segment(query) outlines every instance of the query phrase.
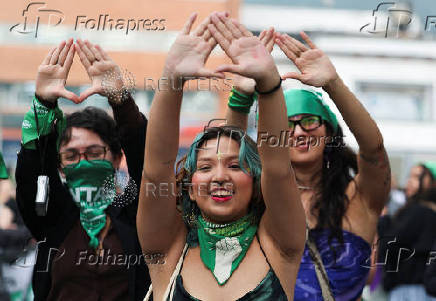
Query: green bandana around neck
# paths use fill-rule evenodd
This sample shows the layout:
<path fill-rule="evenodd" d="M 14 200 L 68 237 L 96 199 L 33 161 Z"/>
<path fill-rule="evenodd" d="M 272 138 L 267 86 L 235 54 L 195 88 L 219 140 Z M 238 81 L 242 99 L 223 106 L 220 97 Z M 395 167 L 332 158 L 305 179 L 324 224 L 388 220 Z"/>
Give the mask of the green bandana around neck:
<path fill-rule="evenodd" d="M 6 179 L 8 178 L 8 174 L 6 166 L 2 155 L 0 151 L 0 179 Z"/>
<path fill-rule="evenodd" d="M 96 249 L 98 245 L 98 240 L 97 236 L 101 230 L 106 226 L 106 215 L 104 211 L 112 202 L 115 197 L 115 188 L 113 180 L 114 176 L 114 169 L 111 162 L 106 160 L 95 160 L 89 161 L 83 160 L 78 163 L 66 166 L 63 170 L 66 177 L 66 181 L 75 202 L 80 209 L 80 221 L 82 226 L 90 238 L 89 246 Z"/>
<path fill-rule="evenodd" d="M 209 270 L 211 270 L 219 285 L 224 285 L 245 256 L 257 230 L 257 225 L 252 223 L 252 215 L 248 215 L 234 222 L 227 224 L 216 224 L 211 222 L 205 221 L 200 214 L 197 219 L 198 225 L 198 239 L 200 247 L 200 255 L 203 262 Z"/>
<path fill-rule="evenodd" d="M 287 116 L 289 117 L 302 114 L 310 114 L 320 116 L 325 121 L 329 123 L 333 130 L 334 134 L 336 134 L 338 129 L 338 122 L 335 114 L 331 110 L 328 105 L 324 102 L 322 98 L 322 94 L 318 92 L 314 92 L 302 89 L 292 89 L 284 91 L 284 95 L 287 109 Z"/>
<path fill-rule="evenodd" d="M 36 149 L 35 141 L 41 136 L 47 135 L 51 133 L 53 129 L 56 129 L 58 134 L 57 144 L 58 148 L 61 136 L 60 134 L 63 132 L 66 126 L 66 121 L 65 117 L 63 113 L 57 105 L 55 108 L 48 108 L 41 104 L 35 96 L 30 110 L 25 115 L 22 125 L 22 142 L 23 146 L 27 149 Z M 35 108 L 36 110 L 36 117 L 38 120 L 38 125 L 39 131 L 38 133 L 35 118 Z M 53 125 L 56 120 L 56 126 Z"/>

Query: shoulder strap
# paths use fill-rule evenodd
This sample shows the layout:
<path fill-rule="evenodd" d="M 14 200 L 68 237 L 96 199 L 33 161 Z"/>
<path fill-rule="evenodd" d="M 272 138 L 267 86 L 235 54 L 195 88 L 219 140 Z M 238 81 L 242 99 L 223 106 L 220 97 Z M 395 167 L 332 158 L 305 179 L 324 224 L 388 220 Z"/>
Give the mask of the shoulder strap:
<path fill-rule="evenodd" d="M 166 301 L 169 295 L 169 300 L 172 300 L 174 295 L 175 285 L 175 281 L 177 277 L 180 272 L 183 262 L 185 256 L 188 249 L 188 244 L 186 243 L 183 250 L 178 262 L 172 275 L 169 282 L 165 292 L 162 301 Z M 149 301 L 152 294 L 152 284 L 150 284 L 148 291 L 143 301 Z"/>
<path fill-rule="evenodd" d="M 308 247 L 311 258 L 314 263 L 315 270 L 317 278 L 321 288 L 323 300 L 328 301 L 335 301 L 334 296 L 331 289 L 329 281 L 328 276 L 325 269 L 319 252 L 316 246 L 316 244 L 308 234 L 309 227 L 307 225 L 306 243 Z"/>

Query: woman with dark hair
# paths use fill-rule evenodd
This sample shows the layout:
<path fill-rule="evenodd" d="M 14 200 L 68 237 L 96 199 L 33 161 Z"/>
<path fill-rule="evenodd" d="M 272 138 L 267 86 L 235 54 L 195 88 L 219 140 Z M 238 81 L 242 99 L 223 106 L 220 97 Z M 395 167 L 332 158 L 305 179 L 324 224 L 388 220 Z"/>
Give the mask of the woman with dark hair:
<path fill-rule="evenodd" d="M 275 36 L 275 42 L 301 73 L 292 72 L 284 75 L 284 79 L 289 78 L 296 79 L 304 84 L 324 89 L 336 105 L 359 144 L 359 152 L 358 156 L 344 144 L 342 130 L 335 115 L 325 103 L 320 93 L 302 89 L 285 91 L 288 122 L 285 142 L 289 147 L 291 158 L 306 214 L 307 224 L 310 230 L 295 287 L 295 300 L 358 300 L 364 287 L 369 270 L 371 247 L 376 231 L 377 220 L 389 194 L 390 186 L 390 168 L 388 158 L 383 145 L 383 138 L 376 124 L 356 97 L 344 84 L 327 55 L 317 48 L 305 33 L 301 34 L 309 47 L 288 35 L 270 31 L 266 34 Z M 247 123 L 247 114 L 253 101 L 254 84 L 247 79 L 237 79 L 233 92 L 230 96 L 227 123 L 245 128 Z M 259 131 L 258 140 L 262 141 L 263 133 Z"/>
<path fill-rule="evenodd" d="M 416 196 L 433 187 L 436 180 L 436 162 L 428 161 L 423 163 L 418 164 L 412 167 L 410 171 L 405 190 L 406 198 L 409 200 L 413 199 Z"/>
<path fill-rule="evenodd" d="M 150 113 L 143 174 L 137 220 L 138 233 L 143 251 L 148 256 L 157 260 L 148 264 L 153 287 L 153 300 L 293 300 L 294 286 L 306 234 L 303 210 L 287 147 L 274 147 L 265 143 L 258 146 L 240 129 L 228 127 L 205 128 L 204 132 L 197 135 L 184 160 L 179 166 L 181 170 L 175 178 L 174 169 L 178 146 L 180 111 L 183 93 L 180 88 L 156 92 Z M 281 80 L 269 51 L 240 24 L 227 18 L 225 14 L 215 13 L 206 19 L 194 32 L 190 34 L 196 15 L 191 16 L 168 53 L 164 69 L 163 76 L 174 80 L 196 77 L 223 77 L 223 72 L 234 72 L 254 79 L 261 94 L 259 102 L 259 128 L 277 136 L 287 127 Z M 212 72 L 204 67 L 207 57 L 218 42 L 235 65 L 222 65 Z M 168 188 L 181 186 L 181 195 L 177 198 L 175 194 L 168 193 Z"/>

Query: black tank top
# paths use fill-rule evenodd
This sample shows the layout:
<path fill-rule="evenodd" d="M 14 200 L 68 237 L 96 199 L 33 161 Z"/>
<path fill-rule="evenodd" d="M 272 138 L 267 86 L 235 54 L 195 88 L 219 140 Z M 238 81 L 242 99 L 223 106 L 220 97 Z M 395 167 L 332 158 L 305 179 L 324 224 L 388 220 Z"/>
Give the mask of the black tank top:
<path fill-rule="evenodd" d="M 248 292 L 242 297 L 235 301 L 286 301 L 287 297 L 282 287 L 278 278 L 274 272 L 269 262 L 261 245 L 257 233 L 256 237 L 259 243 L 260 248 L 270 268 L 267 274 L 264 279 L 260 282 L 254 290 Z M 183 280 L 179 272 L 179 274 L 176 279 L 174 294 L 172 301 L 202 301 L 196 298 L 195 298 L 188 293 L 185 289 L 183 285 Z M 185 257 L 186 253 L 182 256 Z"/>

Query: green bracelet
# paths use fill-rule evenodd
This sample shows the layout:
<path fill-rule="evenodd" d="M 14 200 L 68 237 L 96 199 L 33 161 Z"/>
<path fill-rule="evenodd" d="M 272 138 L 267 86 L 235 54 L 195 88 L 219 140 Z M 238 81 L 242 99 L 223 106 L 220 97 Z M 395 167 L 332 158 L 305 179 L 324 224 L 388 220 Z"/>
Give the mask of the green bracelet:
<path fill-rule="evenodd" d="M 253 104 L 255 99 L 256 99 L 256 95 L 254 94 L 250 95 L 246 95 L 238 91 L 233 87 L 229 96 L 228 102 L 228 106 L 233 110 L 237 112 L 248 114 L 250 111 L 250 109 Z"/>

